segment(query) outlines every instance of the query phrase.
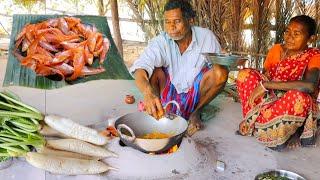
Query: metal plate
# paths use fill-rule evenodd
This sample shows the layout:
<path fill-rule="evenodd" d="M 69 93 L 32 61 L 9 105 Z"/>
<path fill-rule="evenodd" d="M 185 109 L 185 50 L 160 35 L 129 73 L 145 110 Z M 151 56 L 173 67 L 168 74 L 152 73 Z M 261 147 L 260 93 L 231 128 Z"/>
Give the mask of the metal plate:
<path fill-rule="evenodd" d="M 306 180 L 305 178 L 296 173 L 286 170 L 272 170 L 270 171 L 269 171 L 259 174 L 255 177 L 255 180 L 264 180 L 263 176 L 269 175 L 277 177 L 284 177 L 290 180 Z"/>
<path fill-rule="evenodd" d="M 205 56 L 208 62 L 214 64 L 218 64 L 226 66 L 231 69 L 237 69 L 241 66 L 244 66 L 246 61 L 248 60 L 247 58 L 237 55 L 222 53 L 202 53 L 203 56 Z"/>

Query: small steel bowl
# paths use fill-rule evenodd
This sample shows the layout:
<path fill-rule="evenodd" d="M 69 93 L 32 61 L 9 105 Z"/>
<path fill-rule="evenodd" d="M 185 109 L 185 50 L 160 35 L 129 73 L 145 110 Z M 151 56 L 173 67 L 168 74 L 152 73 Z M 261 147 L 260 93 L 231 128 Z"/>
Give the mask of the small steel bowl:
<path fill-rule="evenodd" d="M 12 161 L 13 163 L 13 158 L 11 157 L 10 156 L 7 160 L 3 161 L 0 162 L 0 170 L 8 168 L 10 165 L 11 167 Z"/>
<path fill-rule="evenodd" d="M 262 177 L 266 177 L 264 176 L 270 175 L 276 177 L 280 177 L 287 178 L 289 180 L 306 180 L 305 178 L 298 174 L 287 170 L 272 170 L 270 171 L 264 172 L 260 174 L 258 174 L 255 178 L 255 180 L 266 180 Z"/>

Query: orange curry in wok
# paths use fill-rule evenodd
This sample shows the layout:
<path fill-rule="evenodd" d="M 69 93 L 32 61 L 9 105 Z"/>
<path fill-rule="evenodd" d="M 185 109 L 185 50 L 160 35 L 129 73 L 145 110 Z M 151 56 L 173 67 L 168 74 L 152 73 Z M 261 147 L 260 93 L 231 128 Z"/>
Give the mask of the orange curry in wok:
<path fill-rule="evenodd" d="M 172 136 L 173 135 L 159 132 L 151 132 L 153 133 L 149 133 L 142 136 L 139 138 L 146 139 L 161 139 L 168 138 Z"/>

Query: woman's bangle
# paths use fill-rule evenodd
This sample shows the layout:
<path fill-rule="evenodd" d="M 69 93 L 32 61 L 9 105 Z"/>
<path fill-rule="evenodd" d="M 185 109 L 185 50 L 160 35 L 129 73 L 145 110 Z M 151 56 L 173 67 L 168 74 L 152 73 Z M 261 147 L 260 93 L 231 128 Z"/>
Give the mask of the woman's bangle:
<path fill-rule="evenodd" d="M 263 91 L 267 91 L 269 90 L 265 88 L 262 81 L 260 81 L 260 83 L 261 87 L 265 90 Z"/>

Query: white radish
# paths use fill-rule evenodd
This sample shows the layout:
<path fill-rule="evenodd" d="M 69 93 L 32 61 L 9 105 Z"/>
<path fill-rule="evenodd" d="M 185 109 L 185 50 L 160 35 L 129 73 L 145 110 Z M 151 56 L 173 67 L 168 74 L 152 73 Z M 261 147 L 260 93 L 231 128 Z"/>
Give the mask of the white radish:
<path fill-rule="evenodd" d="M 52 128 L 70 137 L 78 139 L 98 145 L 105 145 L 108 141 L 108 139 L 104 136 L 100 134 L 95 130 L 81 125 L 76 123 L 70 119 L 63 117 L 55 115 L 47 115 L 44 120 L 48 126 L 49 125 Z"/>
<path fill-rule="evenodd" d="M 106 158 L 107 157 L 118 157 L 118 155 L 102 147 L 98 146 L 76 139 L 59 139 L 57 140 L 47 140 L 46 145 L 48 147 L 55 149 L 73 152 L 82 154 L 90 156 Z"/>
<path fill-rule="evenodd" d="M 98 160 L 101 158 L 89 156 L 85 155 L 72 152 L 57 150 L 45 147 L 40 147 L 42 148 L 37 148 L 37 152 L 43 154 L 58 156 L 63 157 L 75 158 L 79 159 L 94 160 Z"/>
<path fill-rule="evenodd" d="M 61 157 L 50 155 L 33 152 L 28 152 L 26 155 L 26 161 L 32 165 L 38 168 L 43 169 L 52 173 L 59 174 L 71 175 L 90 174 L 95 174 L 105 172 L 109 170 L 116 170 L 116 168 L 111 167 L 104 163 L 99 161 L 93 160 L 86 160 L 73 158 Z"/>
<path fill-rule="evenodd" d="M 61 133 L 46 125 L 42 125 L 40 132 L 41 135 L 51 137 L 65 137 L 63 138 L 69 137 Z"/>

